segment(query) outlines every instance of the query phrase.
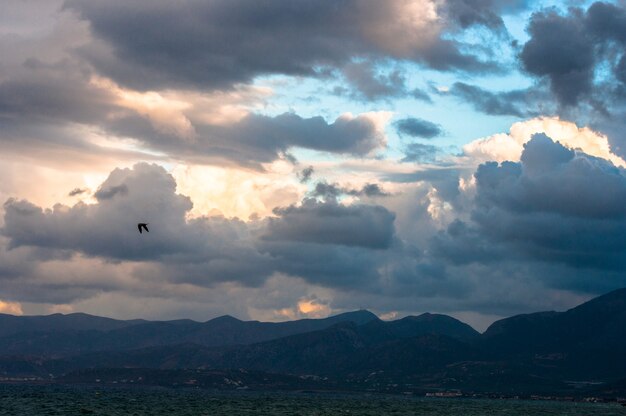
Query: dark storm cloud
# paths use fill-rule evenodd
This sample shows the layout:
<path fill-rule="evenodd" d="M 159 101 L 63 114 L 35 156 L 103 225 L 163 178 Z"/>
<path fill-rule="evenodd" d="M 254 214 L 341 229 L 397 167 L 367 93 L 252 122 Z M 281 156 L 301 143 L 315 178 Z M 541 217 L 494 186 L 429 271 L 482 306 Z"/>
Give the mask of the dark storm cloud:
<path fill-rule="evenodd" d="M 431 251 L 435 257 L 439 256 L 445 258 L 449 264 L 458 265 L 466 265 L 470 263 L 491 264 L 502 261 L 505 259 L 512 260 L 515 254 L 507 251 L 505 248 L 494 244 L 483 235 L 480 230 L 472 226 L 461 220 L 456 219 L 444 230 L 441 231 L 433 237 L 430 246 Z"/>
<path fill-rule="evenodd" d="M 411 117 L 399 120 L 394 123 L 397 130 L 400 135 L 430 139 L 442 134 L 441 126 L 423 119 Z"/>
<path fill-rule="evenodd" d="M 587 32 L 583 21 L 584 17 L 579 13 L 566 17 L 560 15 L 554 11 L 548 11 L 534 14 L 528 28 L 531 39 L 525 44 L 521 54 L 521 59 L 525 69 L 532 74 L 548 77 L 553 91 L 560 103 L 567 105 L 575 105 L 580 97 L 590 94 L 592 85 L 594 62 L 593 41 Z"/>
<path fill-rule="evenodd" d="M 525 146 L 520 162 L 487 163 L 480 166 L 476 172 L 476 197 L 470 224 L 454 223 L 447 229 L 447 235 L 438 236 L 435 247 L 451 261 L 465 263 L 522 259 L 527 262 L 536 262 L 574 268 L 616 271 L 626 269 L 626 243 L 623 238 L 626 227 L 626 175 L 608 161 L 566 148 L 543 135 L 536 135 Z M 567 287 L 567 278 L 558 277 L 559 287 Z M 606 287 L 607 282 L 598 282 L 599 287 Z M 545 277 L 547 282 L 555 276 Z M 571 282 L 577 286 L 581 282 Z M 591 281 L 589 287 L 595 286 Z"/>
<path fill-rule="evenodd" d="M 493 69 L 496 65 L 464 53 L 461 43 L 435 36 L 408 36 L 408 32 L 415 29 L 398 18 L 423 10 L 410 9 L 400 2 L 388 4 L 375 1 L 322 1 L 300 0 L 287 2 L 261 1 L 252 2 L 227 0 L 193 1 L 177 4 L 165 1 L 133 1 L 113 4 L 106 1 L 70 1 L 65 4 L 90 22 L 93 33 L 106 44 L 96 42 L 82 53 L 103 73 L 126 85 L 141 89 L 169 86 L 224 88 L 237 83 L 245 83 L 262 74 L 316 75 L 316 68 L 327 66 L 341 67 L 355 57 L 388 57 L 419 62 L 436 69 L 479 71 Z M 458 2 L 446 8 L 452 26 L 482 25 L 491 29 L 502 26 L 487 2 L 480 2 L 480 10 L 471 14 L 472 3 Z"/>
<path fill-rule="evenodd" d="M 600 39 L 612 39 L 622 44 L 626 44 L 626 10 L 623 6 L 623 3 L 618 3 L 619 5 L 602 2 L 596 2 L 589 7 L 586 18 L 586 24 L 592 34 Z"/>
<path fill-rule="evenodd" d="M 305 199 L 301 206 L 292 206 L 274 211 L 280 218 L 269 220 L 268 232 L 265 236 L 266 240 L 285 241 L 294 241 L 323 244 L 334 244 L 379 249 L 389 248 L 393 240 L 395 215 L 381 206 L 360 205 L 344 206 L 333 201 L 319 202 L 313 199 Z"/>
<path fill-rule="evenodd" d="M 475 175 L 477 183 L 477 202 L 479 206 L 498 207 L 512 212 L 527 213 L 535 213 L 542 212 L 559 214 L 565 217 L 592 218 L 603 220 L 623 218 L 626 214 L 626 179 L 621 170 L 606 160 L 575 152 L 553 141 L 543 134 L 537 134 L 525 145 L 520 163 L 505 162 L 500 165 L 492 162 L 480 166 Z"/>
<path fill-rule="evenodd" d="M 584 99 L 601 99 L 601 97 L 593 97 L 596 87 L 594 79 L 600 65 L 607 60 L 611 62 L 619 58 L 626 42 L 626 10 L 623 6 L 600 2 L 592 4 L 586 12 L 580 9 L 571 9 L 567 15 L 561 15 L 555 9 L 534 13 L 527 29 L 531 37 L 524 46 L 520 56 L 523 66 L 529 73 L 549 79 L 552 92 L 563 106 L 576 106 Z M 609 108 L 611 103 L 604 104 Z M 603 97 L 604 101 L 611 97 Z"/>

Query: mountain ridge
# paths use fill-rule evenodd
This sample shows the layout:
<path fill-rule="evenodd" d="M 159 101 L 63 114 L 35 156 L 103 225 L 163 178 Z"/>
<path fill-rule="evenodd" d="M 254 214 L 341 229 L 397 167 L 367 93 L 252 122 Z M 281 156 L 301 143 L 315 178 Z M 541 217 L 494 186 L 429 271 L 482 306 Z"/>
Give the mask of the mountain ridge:
<path fill-rule="evenodd" d="M 461 321 L 446 315 L 427 313 L 384 322 L 368 311 L 357 311 L 328 318 L 272 323 L 239 320 L 229 316 L 217 317 L 203 323 L 183 320 L 173 321 L 142 322 L 109 330 L 59 331 L 56 339 L 53 332 L 25 332 L 21 340 L 16 334 L 0 338 L 0 374 L 43 377 L 61 377 L 65 374 L 91 369 L 96 372 L 108 369 L 150 369 L 168 371 L 257 371 L 305 379 L 328 380 L 328 385 L 378 389 L 383 385 L 407 386 L 432 389 L 460 389 L 476 391 L 525 392 L 558 392 L 562 394 L 582 391 L 580 386 L 593 386 L 595 392 L 603 383 L 620 392 L 621 380 L 626 379 L 626 290 L 618 290 L 598 297 L 563 312 L 542 312 L 512 316 L 495 322 L 482 335 Z M 59 350 L 59 354 L 46 354 L 55 340 L 62 342 L 58 347 L 90 342 L 83 350 Z M 102 339 L 102 333 L 110 337 L 105 349 L 92 348 Z M 28 347 L 41 346 L 42 350 L 28 355 Z M 14 350 L 6 351 L 7 341 L 16 341 Z M 101 325 L 113 325 L 108 320 Z"/>

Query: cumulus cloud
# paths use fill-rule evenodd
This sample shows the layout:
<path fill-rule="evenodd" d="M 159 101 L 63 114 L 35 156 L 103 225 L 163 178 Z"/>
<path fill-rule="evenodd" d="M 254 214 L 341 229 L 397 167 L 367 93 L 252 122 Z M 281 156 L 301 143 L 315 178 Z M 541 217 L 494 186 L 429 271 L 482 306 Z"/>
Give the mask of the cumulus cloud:
<path fill-rule="evenodd" d="M 217 282 L 232 281 L 245 285 L 258 285 L 274 273 L 296 271 L 298 275 L 313 280 L 322 275 L 319 269 L 307 272 L 312 257 L 302 256 L 308 249 L 302 248 L 302 253 L 292 252 L 298 243 L 316 245 L 312 250 L 335 261 L 325 264 L 324 279 L 343 268 L 363 270 L 364 264 L 350 264 L 350 256 L 367 257 L 366 252 L 390 248 L 394 234 L 394 214 L 380 206 L 355 204 L 346 206 L 333 201 L 321 202 L 307 199 L 301 204 L 273 210 L 277 218 L 247 222 L 217 216 L 188 218 L 192 203 L 188 197 L 176 193 L 176 181 L 161 166 L 137 163 L 132 169 L 115 169 L 99 188 L 100 193 L 95 204 L 77 203 L 71 207 L 58 204 L 45 210 L 25 200 L 9 199 L 4 206 L 4 225 L 2 232 L 13 250 L 31 247 L 65 254 L 80 253 L 88 257 L 153 264 L 156 269 L 153 274 L 175 282 L 210 286 Z M 136 226 L 138 222 L 150 222 L 150 234 L 138 234 Z M 373 192 L 369 186 L 364 192 Z M 377 273 L 368 273 L 375 279 Z"/>
<path fill-rule="evenodd" d="M 344 206 L 333 201 L 327 202 L 321 202 L 311 199 L 306 199 L 301 206 L 293 206 L 281 209 L 277 209 L 278 219 L 269 218 L 268 233 L 263 237 L 269 240 L 284 241 L 294 241 L 327 244 L 335 244 L 380 249 L 389 248 L 393 240 L 394 230 L 393 224 L 395 216 L 384 207 L 363 205 L 359 206 Z"/>
<path fill-rule="evenodd" d="M 597 2 L 585 9 L 543 10 L 530 17 L 528 42 L 518 47 L 506 31 L 502 15 L 528 6 L 525 1 L 458 0 L 344 1 L 253 2 L 216 0 L 179 3 L 138 0 L 116 5 L 106 1 L 26 3 L 10 0 L 0 39 L 1 198 L 12 196 L 1 209 L 0 274 L 4 309 L 18 302 L 23 311 L 83 310 L 132 318 L 144 312 L 127 300 L 140 299 L 150 317 L 208 317 L 226 312 L 243 316 L 280 318 L 323 314 L 363 306 L 400 314 L 425 311 L 504 314 L 575 304 L 587 296 L 623 285 L 624 247 L 622 243 L 624 194 L 622 149 L 625 74 L 623 5 Z M 444 126 L 409 117 L 389 127 L 391 112 L 341 113 L 347 97 L 360 109 L 384 99 L 394 111 L 412 99 L 431 102 L 447 106 L 452 96 L 489 115 L 537 118 L 514 124 L 509 132 L 482 138 L 465 145 L 460 155 L 444 155 L 442 147 L 406 141 L 399 145 L 405 156 L 385 160 L 386 128 L 396 128 L 401 136 L 425 139 L 441 136 Z M 494 69 L 514 51 L 521 64 L 536 84 L 507 91 L 490 91 L 490 80 L 468 78 Z M 323 92 L 315 109 L 290 109 L 303 101 L 285 88 L 304 94 Z M 427 82 L 430 76 L 451 87 L 427 93 L 413 87 Z M 344 97 L 329 97 L 327 84 L 343 87 Z M 150 234 L 137 234 L 137 222 L 150 222 Z M 130 168 L 138 160 L 158 161 L 169 169 L 142 163 Z"/>
<path fill-rule="evenodd" d="M 140 258 L 156 258 L 165 254 L 171 254 L 188 245 L 179 231 L 185 230 L 184 216 L 192 207 L 189 198 L 175 194 L 175 181 L 164 169 L 155 165 L 139 164 L 133 169 L 117 169 L 112 172 L 96 194 L 98 204 L 77 203 L 73 206 L 55 205 L 52 210 L 44 210 L 24 200 L 10 200 L 5 203 L 5 225 L 2 233 L 10 238 L 12 246 L 35 246 L 51 248 L 77 250 L 90 255 L 98 255 L 121 259 Z M 138 222 L 159 222 L 159 226 L 152 229 L 150 241 L 142 241 L 133 233 Z"/>
<path fill-rule="evenodd" d="M 511 126 L 509 134 L 501 133 L 475 140 L 463 146 L 463 155 L 475 161 L 519 161 L 526 143 L 537 133 L 544 133 L 561 144 L 571 149 L 579 149 L 588 154 L 611 161 L 616 166 L 625 167 L 626 163 L 622 158 L 613 153 L 607 137 L 587 127 L 579 127 L 574 123 L 554 117 L 542 117 L 515 123 Z"/>
<path fill-rule="evenodd" d="M 570 149 L 542 134 L 536 134 L 525 146 L 519 162 L 490 162 L 480 165 L 476 173 L 476 197 L 470 223 L 457 222 L 449 226 L 445 238 L 438 238 L 437 245 L 447 258 L 463 262 L 501 261 L 517 257 L 528 262 L 536 261 L 545 265 L 537 268 L 545 268 L 547 263 L 590 270 L 622 270 L 626 263 L 626 246 L 620 236 L 625 229 L 626 175 L 609 161 Z M 564 287 L 578 287 L 582 281 L 573 278 L 569 282 L 562 276 L 546 277 L 546 281 Z M 608 274 L 597 282 L 587 281 L 589 287 L 605 287 L 607 283 L 604 279 L 616 279 L 613 284 L 622 285 L 624 280 Z"/>

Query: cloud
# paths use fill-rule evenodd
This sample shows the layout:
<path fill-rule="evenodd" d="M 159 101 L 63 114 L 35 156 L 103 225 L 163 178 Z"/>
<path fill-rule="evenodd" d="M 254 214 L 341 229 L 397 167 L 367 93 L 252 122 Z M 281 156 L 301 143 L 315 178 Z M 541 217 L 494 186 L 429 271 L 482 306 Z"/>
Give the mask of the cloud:
<path fill-rule="evenodd" d="M 75 70 L 38 68 L 23 81 L 9 80 L 0 83 L 0 114 L 5 122 L 0 138 L 10 151 L 24 155 L 23 147 L 27 147 L 30 157 L 41 151 L 43 159 L 53 160 L 74 153 L 73 161 L 105 156 L 138 160 L 154 158 L 156 152 L 175 158 L 223 164 L 238 164 L 259 169 L 261 164 L 274 162 L 295 146 L 341 154 L 366 155 L 385 146 L 384 125 L 389 116 L 382 112 L 363 113 L 359 115 L 343 114 L 331 123 L 320 117 L 304 118 L 290 112 L 273 117 L 255 114 L 228 101 L 236 100 L 224 93 L 215 97 L 178 94 L 140 93 L 122 89 L 110 82 L 75 74 Z M 140 142 L 149 153 L 144 153 L 128 139 Z M 213 105 L 213 101 L 225 95 L 224 99 Z M 59 153 L 57 158 L 50 158 L 52 152 Z M 251 95 L 242 91 L 243 100 Z"/>
<path fill-rule="evenodd" d="M 541 117 L 512 124 L 509 134 L 501 133 L 475 140 L 463 146 L 463 155 L 475 161 L 495 161 L 499 162 L 508 161 L 519 161 L 525 144 L 537 133 L 544 133 L 561 144 L 571 149 L 579 149 L 588 154 L 611 161 L 615 166 L 626 167 L 626 162 L 620 157 L 613 153 L 607 137 L 587 127 L 579 127 L 574 123 L 554 117 Z"/>
<path fill-rule="evenodd" d="M 480 25 L 497 30 L 504 30 L 504 24 L 501 17 L 498 15 L 496 5 L 501 2 L 495 2 L 496 6 L 491 0 L 450 0 L 444 3 L 443 9 L 447 17 L 461 27 L 466 28 L 475 25 Z"/>
<path fill-rule="evenodd" d="M 142 258 L 157 258 L 165 254 L 172 254 L 189 244 L 180 232 L 186 229 L 184 221 L 185 213 L 191 209 L 192 204 L 187 197 L 175 194 L 175 181 L 162 168 L 155 165 L 139 164 L 133 169 L 115 169 L 97 191 L 98 204 L 89 204 L 80 202 L 71 207 L 56 204 L 52 210 L 44 210 L 28 202 L 11 199 L 5 203 L 5 223 L 3 234 L 10 238 L 12 247 L 33 246 L 81 251 L 87 254 L 121 259 Z M 137 222 L 149 222 L 160 225 L 151 231 L 151 240 L 140 240 L 134 233 Z"/>
<path fill-rule="evenodd" d="M 0 313 L 7 314 L 18 315 L 22 315 L 23 313 L 22 307 L 20 303 L 18 302 L 12 302 L 4 301 L 0 300 Z"/>
<path fill-rule="evenodd" d="M 503 92 L 492 92 L 473 85 L 460 82 L 455 82 L 450 89 L 444 94 L 451 94 L 470 104 L 478 111 L 491 115 L 511 115 L 519 117 L 526 117 L 541 114 L 542 112 L 540 106 L 546 97 L 538 91 L 531 88 L 527 89 L 515 90 Z"/>
<path fill-rule="evenodd" d="M 313 190 L 308 194 L 313 197 L 320 197 L 328 201 L 335 201 L 342 196 L 346 195 L 360 197 L 383 197 L 391 195 L 384 191 L 379 184 L 371 183 L 367 183 L 360 188 L 362 189 L 357 189 L 340 185 L 336 183 L 329 183 L 324 181 L 316 182 L 316 185 Z"/>
<path fill-rule="evenodd" d="M 427 163 L 434 162 L 437 154 L 441 152 L 441 150 L 439 147 L 432 145 L 417 143 L 408 143 L 404 149 L 405 157 L 400 160 L 403 162 L 408 162 Z"/>
<path fill-rule="evenodd" d="M 176 6 L 164 1 L 136 1 L 115 6 L 103 1 L 84 2 L 70 1 L 65 6 L 89 21 L 95 41 L 81 52 L 100 72 L 124 85 L 143 90 L 167 87 L 185 89 L 203 87 L 221 89 L 248 82 L 262 74 L 276 74 L 316 76 L 316 68 L 327 66 L 341 67 L 356 57 L 390 58 L 418 62 L 436 69 L 482 71 L 496 66 L 463 52 L 463 45 L 443 37 L 448 20 L 439 18 L 440 4 L 426 0 L 405 0 L 386 5 L 373 1 L 350 1 L 342 2 L 297 0 L 286 5 L 269 2 L 255 2 L 214 0 L 209 2 L 195 1 Z M 481 3 L 481 10 L 464 19 L 468 12 L 456 12 L 462 2 L 442 6 L 452 18 L 448 21 L 457 28 L 456 22 L 501 29 L 488 2 Z"/>
<path fill-rule="evenodd" d="M 297 175 L 301 183 L 305 183 L 308 182 L 311 178 L 314 172 L 314 170 L 313 166 L 309 166 L 305 168 L 300 172 Z"/>
<path fill-rule="evenodd" d="M 115 169 L 98 189 L 111 189 L 125 184 L 127 191 L 103 199 L 45 210 L 25 201 L 10 200 L 5 206 L 3 238 L 13 249 L 0 251 L 0 274 L 6 299 L 30 305 L 61 304 L 102 314 L 113 299 L 133 297 L 149 304 L 151 313 L 161 317 L 215 315 L 222 311 L 277 319 L 285 313 L 298 314 L 298 304 L 326 305 L 334 311 L 366 305 L 381 311 L 471 311 L 500 316 L 549 306 L 556 298 L 569 307 L 579 301 L 570 292 L 597 293 L 625 283 L 621 277 L 624 246 L 618 240 L 623 232 L 625 184 L 621 171 L 607 161 L 555 143 L 543 136 L 534 136 L 516 162 L 481 164 L 476 173 L 475 191 L 468 204 L 446 202 L 467 197 L 460 184 L 458 167 L 426 171 L 419 177 L 415 176 L 374 205 L 355 202 L 347 206 L 329 198 L 326 202 L 309 199 L 275 210 L 273 218 L 242 221 L 216 216 L 190 216 L 191 202 L 179 192 L 174 178 L 157 165 L 140 164 L 131 169 Z M 151 234 L 139 235 L 136 230 L 137 217 L 151 222 Z M 282 298 L 264 305 L 258 302 L 261 293 Z M 121 308 L 134 317 L 142 311 Z M 536 299 L 537 290 L 547 294 L 540 300 Z M 155 307 L 161 303 L 165 309 L 159 313 Z M 221 306 L 226 298 L 231 305 Z"/>
<path fill-rule="evenodd" d="M 125 183 L 120 185 L 107 187 L 108 188 L 99 188 L 94 195 L 97 200 L 100 201 L 113 198 L 117 195 L 123 196 L 128 194 L 128 188 Z"/>
<path fill-rule="evenodd" d="M 427 103 L 432 103 L 430 96 L 425 91 L 415 88 L 411 90 L 406 84 L 406 77 L 404 71 L 398 68 L 388 71 L 383 71 L 373 61 L 360 61 L 347 63 L 342 69 L 342 73 L 345 80 L 352 90 L 344 87 L 337 87 L 333 90 L 340 95 L 348 91 L 351 98 L 362 101 L 368 102 L 380 100 L 389 100 L 392 98 L 405 98 L 409 97 L 423 101 Z"/>
<path fill-rule="evenodd" d="M 135 117 L 117 120 L 110 125 L 110 130 L 121 136 L 136 137 L 155 149 L 176 157 L 190 161 L 219 164 L 228 162 L 259 169 L 262 163 L 270 163 L 284 156 L 291 148 L 303 148 L 340 154 L 365 156 L 387 145 L 384 127 L 391 114 L 385 112 L 372 112 L 358 115 L 344 114 L 331 123 L 319 116 L 308 118 L 304 118 L 292 113 L 285 113 L 273 117 L 251 113 L 235 123 L 224 125 L 195 125 L 197 136 L 193 142 L 181 142 L 154 130 L 146 120 Z"/>
<path fill-rule="evenodd" d="M 587 35 L 582 19 L 575 17 L 563 17 L 553 11 L 534 14 L 528 28 L 531 38 L 524 46 L 521 57 L 525 69 L 531 73 L 536 75 L 549 77 L 552 90 L 557 97 L 560 103 L 567 105 L 575 105 L 581 96 L 588 95 L 591 91 L 594 66 L 593 45 L 591 38 Z"/>
<path fill-rule="evenodd" d="M 348 83 L 355 87 L 357 93 L 355 98 L 359 98 L 369 101 L 385 98 L 404 96 L 408 93 L 405 83 L 405 78 L 399 70 L 395 70 L 387 75 L 375 74 L 373 66 L 371 62 L 352 62 L 343 67 L 343 74 Z"/>
<path fill-rule="evenodd" d="M 363 274 L 364 270 L 381 259 L 363 262 L 368 252 L 389 249 L 394 237 L 394 214 L 380 206 L 359 204 L 344 206 L 333 201 L 323 202 L 304 200 L 302 204 L 274 210 L 276 218 L 246 222 L 217 216 L 189 217 L 192 206 L 190 198 L 176 193 L 176 181 L 161 166 L 137 163 L 132 169 L 115 169 L 99 187 L 101 194 L 93 204 L 77 203 L 70 207 L 59 204 L 45 210 L 25 200 L 9 199 L 4 206 L 4 226 L 1 231 L 7 240 L 10 253 L 33 249 L 31 264 L 38 265 L 52 253 L 66 261 L 77 255 L 85 256 L 84 263 L 96 259 L 137 265 L 130 274 L 139 278 L 144 275 L 160 281 L 183 285 L 213 286 L 222 282 L 235 282 L 240 285 L 258 286 L 275 273 L 294 273 L 312 282 L 321 280 L 332 286 L 345 284 L 359 275 L 375 282 L 379 274 L 373 270 Z M 70 299 L 92 296 L 95 288 L 74 285 L 75 292 L 56 290 L 57 299 L 65 303 Z M 137 222 L 150 222 L 150 234 L 138 234 L 136 226 Z M 2 276 L 23 276 L 22 269 L 7 268 L 4 272 L 0 267 Z M 327 257 L 323 267 L 313 266 L 310 261 Z M 341 276 L 345 272 L 349 279 L 333 282 L 330 276 Z M 44 267 L 48 270 L 65 267 L 49 263 Z M 376 193 L 377 187 L 366 187 L 363 192 Z M 3 264 L 28 264 L 15 260 Z M 16 282 L 15 293 L 20 294 L 19 286 Z M 114 290 L 115 284 L 106 290 Z"/>
<path fill-rule="evenodd" d="M 73 188 L 67 195 L 71 197 L 79 195 L 90 191 L 88 189 L 80 188 Z"/>
<path fill-rule="evenodd" d="M 399 120 L 394 123 L 397 130 L 400 135 L 430 139 L 438 136 L 442 134 L 441 126 L 423 119 L 411 117 Z"/>
<path fill-rule="evenodd" d="M 626 228 L 626 175 L 609 161 L 570 149 L 542 134 L 536 134 L 525 146 L 519 162 L 490 162 L 480 165 L 476 173 L 476 195 L 470 223 L 456 222 L 449 226 L 445 238 L 437 240 L 438 251 L 445 252 L 445 257 L 460 263 L 479 262 L 525 261 L 529 267 L 534 261 L 539 264 L 533 274 L 551 264 L 577 269 L 619 271 L 626 267 L 626 245 L 620 237 Z M 544 278 L 550 284 L 568 288 L 581 287 L 581 280 L 564 278 L 567 272 L 562 275 Z M 596 282 L 586 279 L 588 287 L 607 287 L 606 279 L 615 278 L 609 273 Z M 614 284 L 624 284 L 623 279 L 618 279 Z"/>
<path fill-rule="evenodd" d="M 379 249 L 389 248 L 393 240 L 394 232 L 393 222 L 395 218 L 394 214 L 381 206 L 358 205 L 344 206 L 333 201 L 319 202 L 313 199 L 305 199 L 301 206 L 293 206 L 275 210 L 280 217 L 276 219 L 270 218 L 267 233 L 264 238 L 271 241 L 293 241 L 324 244 L 334 244 Z"/>
<path fill-rule="evenodd" d="M 0 50 L 6 51 L 0 88 L 0 116 L 4 122 L 0 137 L 5 151 L 49 163 L 91 164 L 98 159 L 111 158 L 135 161 L 169 157 L 219 164 L 237 164 L 256 168 L 285 156 L 291 148 L 298 147 L 347 154 L 365 155 L 384 146 L 383 117 L 380 113 L 368 113 L 354 116 L 345 114 L 330 122 L 318 117 L 304 118 L 291 113 L 271 117 L 252 113 L 272 93 L 269 88 L 238 84 L 226 90 L 205 89 L 176 90 L 163 83 L 157 90 L 139 91 L 127 88 L 100 73 L 75 51 L 92 40 L 87 25 L 68 7 L 46 17 L 45 31 L 50 37 L 35 35 L 31 33 L 3 37 L 0 41 Z M 176 72 L 187 65 L 176 64 Z"/>
<path fill-rule="evenodd" d="M 612 61 L 620 58 L 620 52 L 626 43 L 626 32 L 623 28 L 626 21 L 626 11 L 623 6 L 601 2 L 595 2 L 585 11 L 578 8 L 571 9 L 567 15 L 561 15 L 553 8 L 533 14 L 528 28 L 530 38 L 523 48 L 520 56 L 523 66 L 530 74 L 549 79 L 551 89 L 560 104 L 564 106 L 575 106 L 587 99 L 601 99 L 593 96 L 601 92 L 594 78 L 598 74 L 600 79 L 606 79 L 607 72 L 599 70 L 601 62 Z M 610 97 L 604 97 L 604 101 Z"/>

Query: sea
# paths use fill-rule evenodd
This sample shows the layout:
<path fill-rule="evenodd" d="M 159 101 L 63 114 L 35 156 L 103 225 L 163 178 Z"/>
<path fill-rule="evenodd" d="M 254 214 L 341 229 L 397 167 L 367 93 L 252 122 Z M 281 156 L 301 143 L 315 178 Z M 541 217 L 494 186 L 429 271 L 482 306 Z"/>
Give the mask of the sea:
<path fill-rule="evenodd" d="M 507 399 L 443 398 L 432 398 L 382 394 L 292 393 L 238 392 L 234 393 L 197 390 L 146 388 L 108 388 L 49 385 L 0 385 L 0 415 L 20 416 L 59 415 L 93 415 L 156 416 L 160 415 L 177 416 L 255 415 L 304 415 L 309 416 L 334 415 L 362 415 L 477 416 L 561 416 L 626 416 L 626 408 L 614 403 L 594 403 L 547 401 L 531 401 Z"/>

